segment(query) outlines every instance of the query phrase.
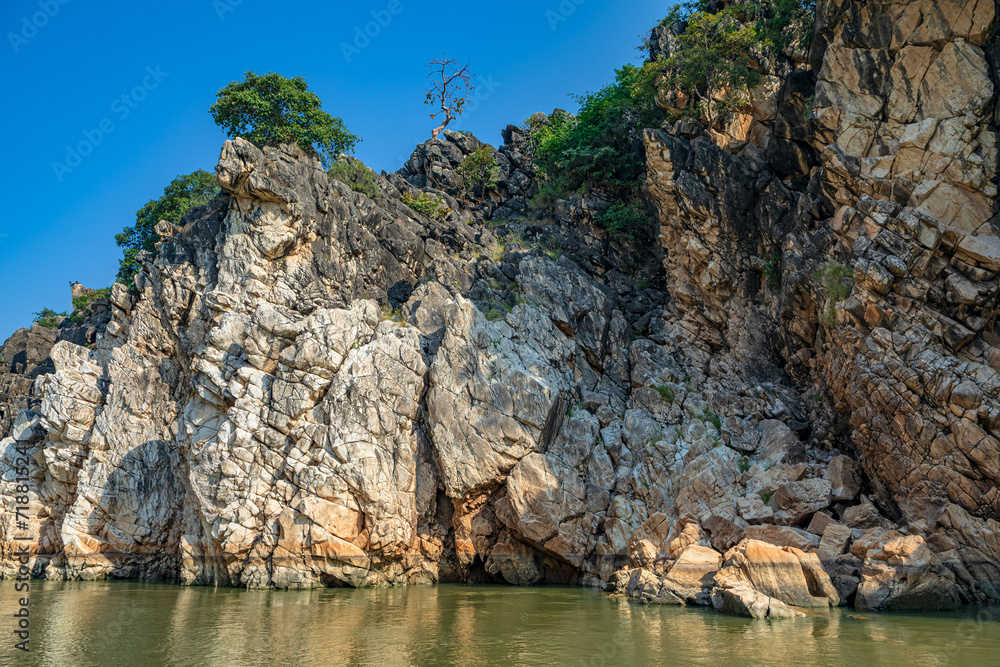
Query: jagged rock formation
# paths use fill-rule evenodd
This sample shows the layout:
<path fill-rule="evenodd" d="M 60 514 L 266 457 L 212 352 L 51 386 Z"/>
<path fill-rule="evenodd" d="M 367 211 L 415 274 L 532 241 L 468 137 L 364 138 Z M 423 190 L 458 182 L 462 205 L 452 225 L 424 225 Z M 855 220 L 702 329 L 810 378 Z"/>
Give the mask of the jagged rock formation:
<path fill-rule="evenodd" d="M 35 324 L 30 328 L 20 329 L 0 346 L 0 436 L 9 434 L 20 410 L 36 410 L 41 401 L 34 391 L 33 383 L 38 376 L 54 372 L 54 367 L 50 354 L 52 348 L 57 342 L 65 340 L 81 346 L 93 345 L 110 318 L 110 306 L 106 299 L 94 299 L 88 304 L 85 312 L 81 313 L 77 322 L 67 318 L 58 318 L 57 326 L 49 328 Z M 93 291 L 75 283 L 72 287 L 72 298 L 77 298 Z"/>
<path fill-rule="evenodd" d="M 411 157 L 398 173 L 415 187 L 445 198 L 453 208 L 463 207 L 453 198 L 465 195 L 469 200 L 464 207 L 483 214 L 486 219 L 504 219 L 516 216 L 526 217 L 532 214 L 530 200 L 537 192 L 536 174 L 531 162 L 533 149 L 528 129 L 509 124 L 502 132 L 504 142 L 498 150 L 482 142 L 471 134 L 447 130 L 442 133 L 446 141 L 430 140 L 418 146 Z M 466 157 L 483 148 L 487 149 L 496 162 L 496 175 L 494 184 L 475 184 L 467 188 L 462 176 L 456 171 Z M 548 117 L 543 114 L 535 114 L 532 118 L 537 123 L 548 123 Z"/>
<path fill-rule="evenodd" d="M 909 3 L 820 3 L 811 52 L 797 44 L 765 67 L 766 81 L 746 113 L 729 114 L 710 129 L 688 120 L 645 132 L 649 195 L 660 210 L 656 238 L 623 243 L 590 224 L 595 202 L 565 202 L 554 214 L 527 209 L 536 187 L 527 130 L 506 128 L 496 184 L 466 192 L 456 167 L 484 144 L 460 132 L 420 146 L 402 171 L 380 177 L 376 200 L 353 192 L 296 147 L 258 149 L 239 139 L 225 144 L 216 172 L 224 193 L 175 227 L 161 222 L 159 256 L 137 276 L 138 295 L 115 286 L 107 328 L 91 349 L 63 340 L 44 350 L 53 366 L 21 370 L 10 393 L 24 395 L 32 372 L 39 404 L 26 404 L 4 445 L 3 503 L 13 505 L 15 443 L 32 451 L 31 533 L 35 574 L 50 577 L 162 576 L 186 583 L 295 587 L 501 580 L 512 583 L 565 582 L 604 586 L 652 603 L 712 605 L 731 614 L 776 618 L 843 603 L 871 609 L 951 607 L 962 601 L 1000 600 L 997 279 L 994 4 L 922 0 Z M 451 210 L 443 220 L 419 215 L 401 200 L 423 192 L 439 195 Z M 0 563 L 8 572 L 15 527 L 8 513 L 0 524 Z M 844 299 L 824 276 L 841 264 L 854 278 Z M 670 50 L 670 34 L 658 28 L 653 48 Z"/>
<path fill-rule="evenodd" d="M 756 377 L 775 377 L 772 360 L 806 393 L 811 385 L 816 401 L 807 420 L 813 443 L 840 448 L 857 459 L 884 520 L 871 505 L 858 506 L 877 520 L 868 525 L 854 508 L 833 504 L 840 521 L 808 530 L 831 575 L 864 579 L 857 605 L 868 608 L 939 608 L 996 598 L 1000 560 L 997 548 L 998 392 L 996 324 L 1000 238 L 996 223 L 995 8 L 992 2 L 820 3 L 809 73 L 796 64 L 776 94 L 772 125 L 758 111 L 741 123 L 736 113 L 708 131 L 690 122 L 646 134 L 651 190 L 661 209 L 661 235 L 678 313 L 689 332 L 687 345 L 711 348 L 718 357 L 736 349 L 746 370 Z M 755 500 L 735 502 L 745 521 L 801 524 L 824 503 L 825 486 L 775 493 L 765 510 Z M 822 275 L 836 264 L 853 277 L 849 297 L 836 297 Z M 774 143 L 795 127 L 797 160 L 783 160 Z M 788 546 L 808 546 L 807 536 L 788 536 Z M 752 129 L 740 136 L 732 127 Z"/>

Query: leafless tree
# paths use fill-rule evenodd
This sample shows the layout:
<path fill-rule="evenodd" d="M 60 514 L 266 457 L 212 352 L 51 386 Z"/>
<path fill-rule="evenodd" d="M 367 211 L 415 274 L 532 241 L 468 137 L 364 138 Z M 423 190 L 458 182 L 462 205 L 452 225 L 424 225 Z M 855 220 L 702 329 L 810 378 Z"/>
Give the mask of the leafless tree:
<path fill-rule="evenodd" d="M 439 135 L 456 117 L 462 113 L 469 100 L 469 92 L 474 90 L 473 77 L 470 73 L 468 64 L 461 66 L 455 60 L 446 58 L 443 54 L 441 59 L 432 60 L 427 66 L 431 71 L 429 77 L 432 82 L 432 87 L 427 91 L 425 103 L 441 109 L 431 114 L 431 119 L 436 119 L 439 115 L 444 114 L 443 122 L 433 130 L 432 135 L 436 139 Z"/>

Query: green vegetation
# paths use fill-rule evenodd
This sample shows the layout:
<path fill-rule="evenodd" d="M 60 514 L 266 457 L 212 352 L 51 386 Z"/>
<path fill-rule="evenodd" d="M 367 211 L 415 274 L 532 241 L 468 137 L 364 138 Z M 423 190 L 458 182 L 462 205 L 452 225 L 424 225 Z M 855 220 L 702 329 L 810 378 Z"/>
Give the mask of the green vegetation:
<path fill-rule="evenodd" d="M 814 32 L 816 5 L 815 0 L 751 0 L 745 4 L 756 7 L 756 28 L 765 48 L 773 52 L 779 52 L 787 48 L 795 41 L 799 41 L 805 50 L 810 47 Z"/>
<path fill-rule="evenodd" d="M 504 235 L 497 235 L 495 242 L 489 248 L 490 257 L 496 262 L 501 262 L 506 248 L 509 245 L 515 243 L 527 248 L 525 240 L 518 234 L 512 232 Z"/>
<path fill-rule="evenodd" d="M 506 304 L 496 304 L 489 308 L 484 314 L 487 320 L 492 321 L 497 321 L 505 318 L 512 308 Z"/>
<path fill-rule="evenodd" d="M 304 150 L 316 149 L 327 167 L 343 153 L 351 153 L 361 138 L 347 130 L 343 120 L 324 111 L 319 97 L 309 89 L 307 82 L 301 77 L 286 78 L 276 73 L 260 75 L 248 70 L 243 81 L 232 82 L 220 91 L 210 112 L 215 122 L 223 128 L 230 137 L 241 137 L 259 147 L 279 143 L 298 143 Z"/>
<path fill-rule="evenodd" d="M 196 207 L 206 204 L 218 194 L 219 190 L 215 176 L 203 170 L 198 170 L 189 174 L 176 177 L 164 190 L 164 194 L 158 199 L 149 201 L 136 214 L 136 224 L 126 228 L 115 237 L 117 244 L 124 250 L 116 280 L 124 284 L 131 289 L 135 289 L 134 276 L 140 267 L 137 256 L 140 251 L 146 251 L 156 256 L 155 244 L 160 240 L 155 231 L 156 224 L 162 219 L 177 225 L 183 216 Z"/>
<path fill-rule="evenodd" d="M 542 187 L 532 204 L 543 209 L 573 194 L 593 195 L 621 202 L 618 209 L 604 223 L 609 230 L 634 233 L 640 223 L 640 211 L 631 205 L 640 200 L 640 185 L 645 172 L 645 158 L 640 131 L 673 119 L 655 103 L 659 91 L 677 91 L 686 103 L 683 113 L 713 124 L 722 113 L 745 107 L 751 89 L 759 84 L 762 76 L 759 59 L 778 52 L 795 42 L 807 44 L 814 22 L 815 4 L 813 0 L 741 0 L 712 13 L 707 0 L 682 4 L 660 22 L 674 30 L 677 49 L 670 55 L 639 67 L 627 65 L 616 71 L 614 81 L 598 91 L 575 97 L 581 108 L 576 116 L 556 112 L 547 124 L 532 118 L 526 123 L 533 137 L 535 166 L 541 177 Z"/>
<path fill-rule="evenodd" d="M 646 82 L 652 82 L 663 90 L 677 91 L 692 102 L 684 108 L 685 113 L 696 118 L 705 118 L 711 127 L 721 114 L 743 108 L 748 101 L 750 91 L 761 82 L 760 66 L 754 55 L 769 55 L 780 52 L 796 40 L 807 46 L 812 34 L 816 3 L 812 0 L 746 0 L 732 3 L 716 12 L 708 11 L 708 0 L 680 4 L 660 24 L 674 27 L 677 48 L 674 54 L 643 66 Z"/>
<path fill-rule="evenodd" d="M 662 401 L 672 404 L 675 399 L 675 395 L 671 387 L 666 384 L 657 384 L 654 388 L 660 396 Z"/>
<path fill-rule="evenodd" d="M 644 229 L 648 229 L 650 225 L 650 218 L 639 205 L 632 204 L 628 205 L 619 203 L 611 206 L 597 218 L 597 224 L 614 236 L 623 236 L 630 239 L 635 239 L 638 232 Z"/>
<path fill-rule="evenodd" d="M 777 291 L 781 288 L 782 270 L 782 255 L 779 251 L 771 252 L 765 265 L 764 272 L 767 284 L 773 291 Z"/>
<path fill-rule="evenodd" d="M 378 178 L 374 171 L 355 158 L 342 155 L 332 163 L 327 174 L 332 178 L 340 181 L 347 185 L 354 191 L 364 195 L 371 199 L 376 199 L 381 193 L 378 184 Z"/>
<path fill-rule="evenodd" d="M 748 459 L 744 458 L 738 463 L 738 467 L 739 471 L 745 473 L 750 469 L 751 465 Z"/>
<path fill-rule="evenodd" d="M 629 200 L 635 198 L 645 170 L 644 152 L 641 141 L 641 132 L 644 128 L 660 126 L 665 116 L 656 105 L 651 87 L 642 84 L 643 71 L 631 64 L 617 70 L 614 82 L 598 91 L 576 97 L 581 109 L 575 117 L 564 114 L 553 115 L 551 125 L 532 124 L 536 167 L 543 176 L 544 184 L 535 199 L 536 205 L 547 206 L 574 193 L 595 193 L 610 198 Z"/>
<path fill-rule="evenodd" d="M 683 8 L 675 8 L 674 13 L 686 22 L 686 28 L 676 39 L 679 48 L 673 55 L 661 61 L 662 71 L 666 76 L 665 86 L 670 89 L 679 90 L 695 103 L 687 108 L 696 115 L 705 115 L 711 128 L 720 113 L 737 109 L 745 104 L 749 91 L 760 83 L 761 75 L 756 62 L 750 54 L 750 49 L 759 44 L 760 38 L 753 24 L 744 24 L 739 21 L 746 7 L 741 3 L 729 6 L 715 13 L 703 11 L 689 11 L 685 17 Z"/>
<path fill-rule="evenodd" d="M 475 186 L 480 185 L 486 189 L 496 188 L 500 174 L 500 169 L 495 156 L 495 151 L 489 146 L 484 146 L 465 157 L 456 170 L 463 179 L 463 189 L 465 193 L 470 193 Z"/>
<path fill-rule="evenodd" d="M 111 287 L 96 290 L 92 292 L 73 299 L 73 311 L 69 318 L 72 323 L 80 323 L 86 315 L 91 303 L 96 300 L 110 298 Z"/>
<path fill-rule="evenodd" d="M 766 504 L 768 503 L 773 496 L 775 492 L 774 490 L 770 491 L 762 492 L 760 495 L 761 500 Z"/>
<path fill-rule="evenodd" d="M 401 324 L 405 323 L 406 319 L 400 306 L 394 307 L 396 308 L 383 307 L 381 313 L 381 321 L 390 321 Z"/>
<path fill-rule="evenodd" d="M 483 312 L 487 320 L 492 321 L 497 321 L 503 319 L 512 311 L 515 306 L 528 303 L 522 294 L 514 294 L 514 305 L 497 296 L 495 296 L 483 304 Z M 507 286 L 508 291 L 513 292 L 519 288 L 514 282 Z"/>
<path fill-rule="evenodd" d="M 710 408 L 706 408 L 698 417 L 701 421 L 713 424 L 716 428 L 716 429 L 721 431 L 722 421 L 720 416 L 713 412 Z"/>
<path fill-rule="evenodd" d="M 57 328 L 62 318 L 66 317 L 66 312 L 56 312 L 48 308 L 44 308 L 40 311 L 33 313 L 34 317 L 33 323 L 37 324 L 42 327 L 52 329 Z"/>
<path fill-rule="evenodd" d="M 813 114 L 815 102 L 815 94 L 809 97 L 806 102 L 805 114 L 806 118 L 810 118 Z"/>
<path fill-rule="evenodd" d="M 836 320 L 836 305 L 850 296 L 853 286 L 853 272 L 850 266 L 834 261 L 829 261 L 824 264 L 814 271 L 812 277 L 823 289 L 826 295 L 826 301 L 822 318 L 825 325 L 832 326 Z"/>
<path fill-rule="evenodd" d="M 415 198 L 409 191 L 402 194 L 401 200 L 413 210 L 427 217 L 441 219 L 446 218 L 451 213 L 451 209 L 438 197 L 427 193 L 421 193 Z"/>

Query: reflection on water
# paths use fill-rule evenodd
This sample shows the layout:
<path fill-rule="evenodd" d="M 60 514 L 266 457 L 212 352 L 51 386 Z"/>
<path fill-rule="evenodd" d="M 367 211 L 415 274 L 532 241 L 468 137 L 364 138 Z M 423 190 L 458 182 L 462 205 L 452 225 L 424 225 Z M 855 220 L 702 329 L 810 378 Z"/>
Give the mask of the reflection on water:
<path fill-rule="evenodd" d="M 581 589 L 442 586 L 384 590 L 250 591 L 111 582 L 81 583 L 38 582 L 31 587 L 31 654 L 13 651 L 11 611 L 16 608 L 14 582 L 0 580 L 0 634 L 0 664 L 63 667 L 82 665 L 477 665 L 850 665 L 1000 665 L 1000 610 L 975 610 L 953 615 L 874 615 L 845 611 L 826 612 L 801 619 L 772 622 L 728 618 L 703 610 L 642 606 Z"/>

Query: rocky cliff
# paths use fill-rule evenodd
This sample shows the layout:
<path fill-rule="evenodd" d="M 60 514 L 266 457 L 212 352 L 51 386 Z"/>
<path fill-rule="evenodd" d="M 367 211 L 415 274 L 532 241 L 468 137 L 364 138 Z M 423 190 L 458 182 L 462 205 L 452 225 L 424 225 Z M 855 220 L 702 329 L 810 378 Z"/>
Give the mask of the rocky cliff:
<path fill-rule="evenodd" d="M 82 302 L 76 300 L 94 292 L 77 283 L 73 283 L 71 290 L 72 299 L 83 306 L 80 312 L 75 312 L 72 317 L 52 316 L 48 327 L 35 323 L 32 327 L 19 330 L 0 346 L 0 435 L 5 437 L 9 435 L 14 422 L 20 410 L 37 410 L 41 400 L 35 391 L 34 380 L 41 375 L 52 373 L 55 369 L 50 354 L 55 343 L 65 340 L 84 347 L 93 345 L 110 319 L 110 304 L 98 294 Z"/>
<path fill-rule="evenodd" d="M 1000 432 L 998 308 L 1000 243 L 996 214 L 996 9 L 992 1 L 844 2 L 822 1 L 810 50 L 797 45 L 763 65 L 766 80 L 743 113 L 727 114 L 710 128 L 688 120 L 645 131 L 648 194 L 658 211 L 658 233 L 634 242 L 610 237 L 592 219 L 608 203 L 579 198 L 548 212 L 531 212 L 527 202 L 537 190 L 527 130 L 506 128 L 495 185 L 463 196 L 455 169 L 483 144 L 460 132 L 420 146 L 400 172 L 381 176 L 375 200 L 350 190 L 294 146 L 258 149 L 240 139 L 225 144 L 216 171 L 223 194 L 175 226 L 161 222 L 159 254 L 136 278 L 137 294 L 115 285 L 106 329 L 89 348 L 65 339 L 40 352 L 52 367 L 13 367 L 9 404 L 33 392 L 5 441 L 0 560 L 9 575 L 16 536 L 30 535 L 34 574 L 51 578 L 162 577 L 182 582 L 263 587 L 363 586 L 451 581 L 561 582 L 606 587 L 653 603 L 702 604 L 752 616 L 791 616 L 803 607 L 936 608 L 1000 599 Z M 17 447 L 31 452 L 28 531 L 14 523 Z M 433 218 L 419 214 L 403 202 L 430 193 L 448 206 Z M 671 34 L 655 30 L 652 48 L 670 49 Z"/>

